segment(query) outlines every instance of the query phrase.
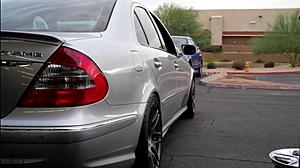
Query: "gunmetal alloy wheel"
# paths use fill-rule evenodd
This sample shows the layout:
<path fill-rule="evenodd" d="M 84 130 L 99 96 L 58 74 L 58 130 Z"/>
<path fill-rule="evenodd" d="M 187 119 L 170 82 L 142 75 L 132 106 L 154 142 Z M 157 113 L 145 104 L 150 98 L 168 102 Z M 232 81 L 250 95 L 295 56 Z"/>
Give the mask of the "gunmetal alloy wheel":
<path fill-rule="evenodd" d="M 183 113 L 182 117 L 185 118 L 190 119 L 194 117 L 196 109 L 195 106 L 195 80 L 193 80 L 191 85 L 190 92 L 187 104 L 187 110 Z"/>
<path fill-rule="evenodd" d="M 192 86 L 190 96 L 190 107 L 193 114 L 194 114 L 196 109 L 195 106 L 195 82 L 193 79 Z"/>
<path fill-rule="evenodd" d="M 159 168 L 162 154 L 162 121 L 161 117 L 160 106 L 158 98 L 154 95 L 152 95 L 149 99 L 148 101 L 146 110 L 144 116 L 143 122 L 139 139 L 137 147 L 135 152 L 136 156 L 135 165 L 134 163 L 134 168 Z"/>
<path fill-rule="evenodd" d="M 161 117 L 159 109 L 155 108 L 154 107 L 151 111 L 148 130 L 148 160 L 149 168 L 159 168 L 161 157 L 161 152 L 162 132 Z"/>

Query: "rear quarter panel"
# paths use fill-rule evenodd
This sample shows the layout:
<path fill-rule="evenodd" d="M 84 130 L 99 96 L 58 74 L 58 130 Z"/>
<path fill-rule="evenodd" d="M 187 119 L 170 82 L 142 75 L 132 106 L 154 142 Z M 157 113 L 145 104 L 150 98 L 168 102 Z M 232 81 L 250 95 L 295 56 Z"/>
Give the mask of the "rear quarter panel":
<path fill-rule="evenodd" d="M 133 4 L 128 3 L 128 1 L 117 1 L 115 8 L 106 31 L 101 32 L 101 38 L 97 38 L 80 40 L 70 41 L 63 45 L 74 48 L 86 54 L 97 64 L 108 80 L 109 86 L 109 91 L 105 100 L 109 104 L 114 105 L 138 103 L 146 103 L 151 93 L 155 91 L 156 86 L 155 79 L 149 69 L 146 57 L 145 56 L 137 42 L 135 34 L 131 11 Z M 138 72 L 136 71 L 135 64 L 135 60 L 139 60 L 144 70 Z"/>

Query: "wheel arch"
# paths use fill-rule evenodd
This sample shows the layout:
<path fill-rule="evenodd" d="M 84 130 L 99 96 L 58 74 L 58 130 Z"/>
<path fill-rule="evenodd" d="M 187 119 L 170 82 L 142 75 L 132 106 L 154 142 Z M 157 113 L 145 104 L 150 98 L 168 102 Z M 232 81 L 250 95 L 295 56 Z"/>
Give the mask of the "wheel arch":
<path fill-rule="evenodd" d="M 145 113 L 147 109 L 147 104 L 148 104 L 150 99 L 152 95 L 155 95 L 157 98 L 159 102 L 159 107 L 161 111 L 161 99 L 157 89 L 153 86 L 152 87 L 147 89 L 149 90 L 145 93 L 144 92 L 144 97 L 145 101 L 142 101 L 146 104 L 143 109 L 139 110 L 138 120 L 139 120 L 138 128 L 138 132 L 142 131 L 141 130 L 142 124 L 145 114 Z"/>
<path fill-rule="evenodd" d="M 154 95 L 158 98 L 159 104 L 159 108 L 161 108 L 161 100 L 159 95 L 157 91 L 153 91 L 152 95 Z M 149 98 L 150 98 L 150 97 L 149 96 Z"/>

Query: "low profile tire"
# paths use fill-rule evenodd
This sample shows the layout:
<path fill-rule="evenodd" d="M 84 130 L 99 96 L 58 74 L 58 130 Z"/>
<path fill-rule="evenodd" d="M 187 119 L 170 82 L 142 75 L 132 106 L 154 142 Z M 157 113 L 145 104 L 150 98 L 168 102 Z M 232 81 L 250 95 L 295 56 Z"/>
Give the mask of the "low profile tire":
<path fill-rule="evenodd" d="M 134 168 L 158 168 L 160 167 L 162 152 L 162 122 L 159 102 L 158 98 L 154 95 L 152 95 L 148 101 L 146 110 L 145 112 L 138 144 L 135 152 L 136 156 L 135 165 L 134 163 Z"/>
<path fill-rule="evenodd" d="M 191 85 L 190 92 L 188 99 L 187 105 L 187 109 L 182 115 L 183 119 L 184 118 L 190 119 L 194 117 L 195 113 L 195 80 L 193 80 Z"/>

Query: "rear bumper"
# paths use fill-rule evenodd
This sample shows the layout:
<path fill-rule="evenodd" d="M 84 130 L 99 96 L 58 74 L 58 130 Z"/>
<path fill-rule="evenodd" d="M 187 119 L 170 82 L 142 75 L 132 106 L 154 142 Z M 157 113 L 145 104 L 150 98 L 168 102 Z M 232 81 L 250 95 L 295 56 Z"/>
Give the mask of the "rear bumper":
<path fill-rule="evenodd" d="M 28 128 L 6 127 L 1 127 L 1 167 L 32 167 L 55 168 L 66 167 L 78 168 L 89 167 L 106 167 L 111 168 L 120 167 L 124 168 L 129 167 L 133 164 L 135 156 L 134 152 L 139 132 L 139 124 L 137 115 L 129 115 L 97 123 L 79 126 L 48 128 L 46 127 L 42 128 L 26 127 Z"/>
<path fill-rule="evenodd" d="M 53 127 L 1 127 L 1 143 L 67 143 L 78 142 L 86 140 L 95 138 L 118 130 L 133 124 L 137 121 L 137 115 L 129 115 L 125 116 L 116 118 L 105 121 L 89 124 L 77 126 Z"/>

